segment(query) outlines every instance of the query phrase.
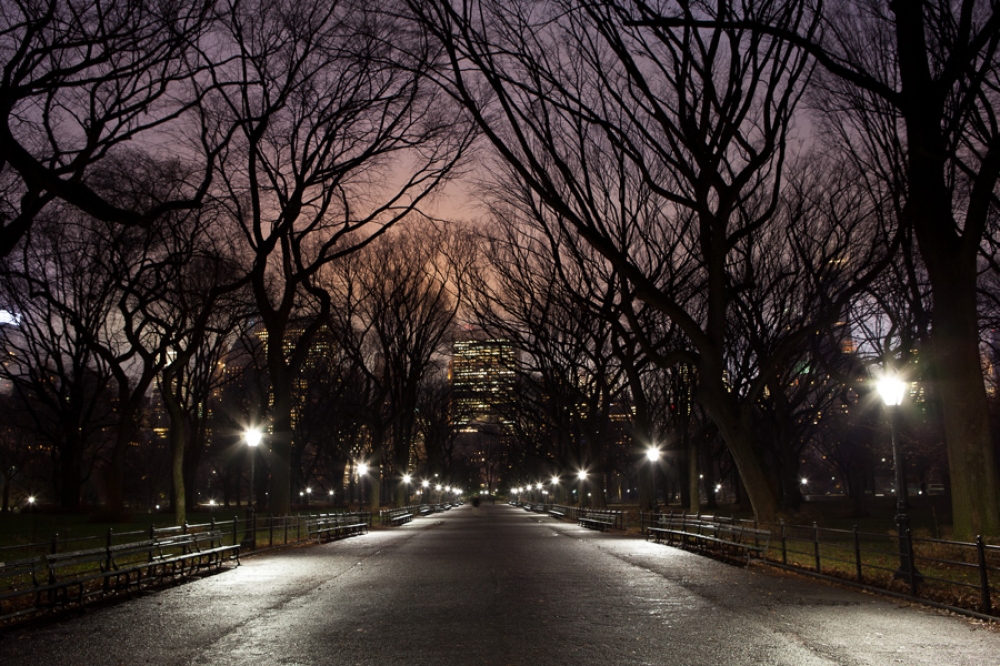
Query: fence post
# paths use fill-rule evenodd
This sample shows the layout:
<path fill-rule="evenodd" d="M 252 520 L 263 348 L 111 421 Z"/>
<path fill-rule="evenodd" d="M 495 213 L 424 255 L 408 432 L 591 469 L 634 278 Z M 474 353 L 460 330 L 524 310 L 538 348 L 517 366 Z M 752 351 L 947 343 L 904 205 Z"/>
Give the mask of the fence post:
<path fill-rule="evenodd" d="M 239 519 L 239 515 L 234 515 L 233 520 L 233 545 L 235 546 L 239 544 L 238 535 Z"/>
<path fill-rule="evenodd" d="M 857 525 L 853 525 L 854 542 L 856 573 L 858 582 L 863 584 L 863 575 L 859 529 Z"/>
<path fill-rule="evenodd" d="M 981 596 L 982 612 L 985 614 L 991 614 L 991 604 L 988 571 L 985 544 L 981 535 L 976 538 L 981 588 Z"/>
<path fill-rule="evenodd" d="M 913 596 L 917 596 L 918 584 L 918 578 L 921 577 L 917 570 L 915 565 L 912 530 L 907 529 L 905 534 L 907 553 L 908 553 L 907 562 L 907 574 L 910 584 L 910 591 Z"/>
<path fill-rule="evenodd" d="M 788 565 L 787 556 L 786 526 L 782 518 L 780 521 L 780 537 L 781 541 L 782 561 L 783 565 Z"/>
<path fill-rule="evenodd" d="M 816 572 L 821 574 L 821 563 L 820 550 L 819 531 L 818 524 L 814 520 L 813 525 L 813 532 L 814 552 Z"/>
<path fill-rule="evenodd" d="M 104 568 L 105 572 L 111 572 L 113 563 L 112 558 L 113 528 L 109 527 L 107 532 L 106 541 L 106 559 Z M 110 576 L 103 576 L 103 589 L 106 594 L 109 589 L 110 585 Z"/>
<path fill-rule="evenodd" d="M 273 547 L 274 543 L 274 536 L 273 515 L 268 513 L 268 519 L 269 541 L 269 547 Z"/>

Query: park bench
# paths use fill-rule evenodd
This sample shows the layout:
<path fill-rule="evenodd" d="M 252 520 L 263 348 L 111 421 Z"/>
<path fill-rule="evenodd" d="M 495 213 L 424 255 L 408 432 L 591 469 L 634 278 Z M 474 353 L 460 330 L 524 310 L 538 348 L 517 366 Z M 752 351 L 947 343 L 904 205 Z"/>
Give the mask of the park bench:
<path fill-rule="evenodd" d="M 5 610 L 5 602 L 32 594 L 35 598 L 34 606 L 39 607 L 69 600 L 69 590 L 75 589 L 77 599 L 82 603 L 85 597 L 102 591 L 104 586 L 98 586 L 95 592 L 87 583 L 104 578 L 103 563 L 107 560 L 106 548 L 97 548 L 66 553 L 36 556 L 0 564 L 0 616 L 9 617 L 20 614 L 15 606 Z"/>
<path fill-rule="evenodd" d="M 581 511 L 578 520 L 579 525 L 592 529 L 598 529 L 602 531 L 615 527 L 616 519 L 614 514 L 604 512 L 588 511 Z"/>
<path fill-rule="evenodd" d="M 433 513 L 434 513 L 434 509 L 428 505 L 422 505 L 419 510 L 420 515 L 425 517 Z"/>
<path fill-rule="evenodd" d="M 306 522 L 309 539 L 316 538 L 317 543 L 367 533 L 368 523 L 355 514 L 326 514 Z"/>
<path fill-rule="evenodd" d="M 389 524 L 392 526 L 399 526 L 411 522 L 413 515 L 408 509 L 391 509 L 388 514 Z"/>
<path fill-rule="evenodd" d="M 669 545 L 729 559 L 742 559 L 745 555 L 747 566 L 755 555 L 761 560 L 765 557 L 768 549 L 771 534 L 768 530 L 758 529 L 748 523 L 720 517 L 661 514 L 653 525 L 647 528 L 648 536 L 652 536 L 657 543 L 665 542 Z"/>
<path fill-rule="evenodd" d="M 567 515 L 562 511 L 558 510 L 554 508 L 549 510 L 549 515 L 554 518 L 558 520 L 562 520 Z"/>
<path fill-rule="evenodd" d="M 103 567 L 106 589 L 114 578 L 114 587 L 127 590 L 133 587 L 141 587 L 145 580 L 161 581 L 170 578 L 188 576 L 205 569 L 220 569 L 225 562 L 234 560 L 239 563 L 240 544 L 226 543 L 222 531 L 212 526 L 202 529 L 183 527 L 151 528 L 149 539 L 110 546 L 107 547 L 107 561 Z"/>
<path fill-rule="evenodd" d="M 106 546 L 36 556 L 0 564 L 0 617 L 9 617 L 49 606 L 67 605 L 74 602 L 81 605 L 89 598 L 141 586 L 146 581 L 159 581 L 169 577 L 190 575 L 207 568 L 220 568 L 227 561 L 234 560 L 239 564 L 239 545 L 225 543 L 224 534 L 213 525 L 202 528 L 192 527 L 151 528 L 147 538 L 115 545 L 109 530 Z M 14 599 L 34 596 L 34 604 L 16 603 Z"/>

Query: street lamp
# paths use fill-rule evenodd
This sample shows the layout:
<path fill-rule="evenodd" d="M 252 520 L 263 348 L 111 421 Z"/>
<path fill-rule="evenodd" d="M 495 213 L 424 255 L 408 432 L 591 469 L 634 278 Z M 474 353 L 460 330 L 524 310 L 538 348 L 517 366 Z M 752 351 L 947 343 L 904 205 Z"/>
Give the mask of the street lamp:
<path fill-rule="evenodd" d="M 250 451 L 251 466 L 250 487 L 250 498 L 249 507 L 252 514 L 255 510 L 255 498 L 254 491 L 255 469 L 255 456 L 256 450 L 262 439 L 262 433 L 257 429 L 248 429 L 244 434 L 244 438 Z"/>
<path fill-rule="evenodd" d="M 406 496 L 405 504 L 409 504 L 410 500 L 410 496 L 408 488 L 412 480 L 412 476 L 408 473 L 407 473 L 402 476 L 402 481 L 404 485 L 404 492 Z"/>
<path fill-rule="evenodd" d="M 248 505 L 249 519 L 249 524 L 245 534 L 244 541 L 245 547 L 252 550 L 256 548 L 256 524 L 254 484 L 255 480 L 255 465 L 256 451 L 262 440 L 262 434 L 260 430 L 252 427 L 244 432 L 244 438 L 248 447 L 251 464 L 251 471 L 249 488 L 250 494 Z"/>
<path fill-rule="evenodd" d="M 896 432 L 895 422 L 896 410 L 903 400 L 906 388 L 906 384 L 896 376 L 885 375 L 878 382 L 876 388 L 887 409 L 890 432 L 897 500 L 895 520 L 897 527 L 899 558 L 899 568 L 894 574 L 894 578 L 902 579 L 912 586 L 923 577 L 917 571 L 913 561 L 908 510 L 907 492 L 904 471 L 903 458 Z"/>
<path fill-rule="evenodd" d="M 364 462 L 359 462 L 356 468 L 360 487 L 360 502 L 362 509 L 364 505 L 365 478 L 369 470 L 369 465 Z"/>
<path fill-rule="evenodd" d="M 584 485 L 587 478 L 587 473 L 585 469 L 580 469 L 577 474 L 579 490 L 578 495 L 578 501 L 581 508 L 584 504 L 583 494 L 584 496 Z"/>
<path fill-rule="evenodd" d="M 649 462 L 652 494 L 650 509 L 655 512 L 658 511 L 658 505 L 656 487 L 656 464 L 660 457 L 661 453 L 660 449 L 655 446 L 650 446 L 646 452 L 646 457 Z"/>

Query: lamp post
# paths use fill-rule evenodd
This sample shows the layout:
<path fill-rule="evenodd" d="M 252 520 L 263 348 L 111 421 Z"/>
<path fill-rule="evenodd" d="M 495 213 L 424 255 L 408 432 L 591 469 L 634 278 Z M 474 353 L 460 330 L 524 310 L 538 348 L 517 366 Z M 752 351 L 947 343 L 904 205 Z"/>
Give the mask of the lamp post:
<path fill-rule="evenodd" d="M 27 498 L 29 513 L 31 515 L 32 529 L 32 541 L 34 541 L 36 535 L 37 527 L 37 518 L 34 510 L 34 506 L 36 501 L 36 497 L 32 494 Z"/>
<path fill-rule="evenodd" d="M 357 466 L 357 471 L 360 489 L 360 503 L 362 510 L 364 506 L 365 496 L 365 478 L 368 474 L 369 468 L 368 464 L 364 462 L 360 462 Z"/>
<path fill-rule="evenodd" d="M 896 513 L 895 520 L 897 527 L 899 558 L 899 568 L 894 574 L 894 578 L 901 579 L 913 586 L 922 578 L 917 571 L 913 561 L 908 510 L 907 491 L 904 472 L 903 458 L 896 432 L 895 422 L 896 410 L 901 404 L 905 394 L 906 384 L 897 377 L 887 375 L 878 381 L 877 390 L 887 409 L 890 432 L 896 491 Z"/>
<path fill-rule="evenodd" d="M 649 462 L 652 494 L 650 509 L 654 512 L 658 512 L 658 506 L 656 486 L 656 464 L 660 457 L 661 453 L 659 448 L 655 446 L 651 446 L 646 452 L 646 457 Z"/>
<path fill-rule="evenodd" d="M 262 433 L 257 429 L 249 429 L 243 434 L 248 447 L 251 463 L 251 471 L 249 488 L 250 494 L 248 505 L 249 517 L 249 525 L 244 538 L 245 547 L 252 550 L 256 548 L 256 522 L 254 485 L 255 479 L 255 465 L 256 451 L 262 439 Z"/>

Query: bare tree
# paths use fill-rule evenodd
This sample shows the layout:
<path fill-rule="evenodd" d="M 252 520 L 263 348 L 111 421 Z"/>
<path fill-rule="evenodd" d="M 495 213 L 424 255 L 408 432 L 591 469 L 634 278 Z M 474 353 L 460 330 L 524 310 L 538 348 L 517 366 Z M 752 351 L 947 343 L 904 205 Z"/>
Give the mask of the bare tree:
<path fill-rule="evenodd" d="M 652 25 L 739 25 L 803 49 L 826 71 L 827 108 L 835 111 L 834 123 L 846 141 L 841 142 L 896 200 L 900 224 L 914 233 L 932 291 L 930 361 L 940 394 L 950 467 L 955 537 L 970 538 L 976 534 L 1000 535 L 1000 477 L 991 438 L 989 408 L 982 375 L 976 294 L 980 255 L 991 216 L 995 214 L 1000 173 L 1000 124 L 997 116 L 1000 77 L 1000 8 L 980 0 L 884 3 L 862 0 L 832 4 L 788 2 L 789 9 L 811 14 L 810 30 L 779 24 L 764 17 L 717 16 L 723 20 L 697 21 L 663 12 L 648 18 Z"/>
<path fill-rule="evenodd" d="M 108 391 L 111 372 L 92 345 L 114 313 L 118 294 L 101 269 L 105 257 L 91 251 L 94 234 L 82 215 L 67 213 L 58 220 L 40 219 L 32 234 L 32 243 L 24 245 L 6 260 L 1 282 L 5 309 L 12 313 L 18 325 L 3 326 L 3 348 L 9 359 L 0 372 L 10 381 L 26 413 L 30 415 L 35 433 L 52 447 L 59 504 L 64 508 L 78 508 L 82 489 L 98 457 L 96 447 L 102 442 L 102 431 L 116 424 Z"/>
<path fill-rule="evenodd" d="M 212 151 L 194 112 L 199 99 L 194 79 L 204 66 L 193 49 L 212 20 L 212 0 L 170 2 L 134 2 L 130 0 L 10 0 L 0 12 L 0 149 L 0 257 L 9 254 L 37 217 L 53 200 L 61 200 L 98 219 L 130 225 L 143 224 L 171 211 L 198 207 L 211 180 Z M 143 142 L 175 157 L 185 151 L 189 160 L 201 154 L 201 174 L 194 188 L 173 199 L 133 208 L 93 184 L 94 169 L 127 142 Z M 167 152 L 161 139 L 169 133 L 176 137 L 194 127 L 193 143 Z"/>
<path fill-rule="evenodd" d="M 450 340 L 459 300 L 454 294 L 461 278 L 457 271 L 462 266 L 448 259 L 449 235 L 427 226 L 404 226 L 332 266 L 328 288 L 337 304 L 331 315 L 340 345 L 366 377 L 366 384 L 371 388 L 368 425 L 372 441 L 371 472 L 379 489 L 379 476 L 390 481 L 396 503 L 402 502 L 405 491 L 401 476 L 412 471 L 417 423 L 417 408 L 423 383 L 441 361 L 440 353 Z"/>
<path fill-rule="evenodd" d="M 668 9 L 711 18 L 715 12 L 746 15 L 807 32 L 811 29 L 802 13 L 775 3 L 720 4 L 709 7 L 621 2 L 595 4 L 557 1 L 542 3 L 477 2 L 458 7 L 444 2 L 409 3 L 427 29 L 440 40 L 453 60 L 445 86 L 460 99 L 511 172 L 529 189 L 553 229 L 570 229 L 598 250 L 630 286 L 631 295 L 659 309 L 683 331 L 693 351 L 674 355 L 670 363 L 689 363 L 698 370 L 698 397 L 725 438 L 759 519 L 773 519 L 777 506 L 775 489 L 754 436 L 752 417 L 755 406 L 784 350 L 839 313 L 855 290 L 878 268 L 879 247 L 868 246 L 871 256 L 852 255 L 851 279 L 840 279 L 821 313 L 813 312 L 783 330 L 786 340 L 771 358 L 753 358 L 755 372 L 732 384 L 733 313 L 738 313 L 738 293 L 753 276 L 753 247 L 779 237 L 773 226 L 787 227 L 778 217 L 795 110 L 809 74 L 808 59 L 792 46 L 737 26 L 694 27 L 691 22 L 666 25 L 654 20 Z M 793 263 L 806 258 L 792 246 L 786 261 Z"/>
<path fill-rule="evenodd" d="M 490 235 L 483 234 L 482 268 L 469 299 L 476 323 L 492 337 L 509 340 L 522 354 L 521 381 L 532 389 L 521 393 L 506 421 L 550 433 L 548 440 L 519 434 L 522 445 L 535 445 L 524 451 L 525 465 L 518 471 L 528 479 L 566 469 L 586 470 L 595 503 L 604 506 L 607 466 L 612 443 L 610 415 L 625 386 L 621 364 L 616 361 L 613 346 L 614 330 L 613 319 L 617 316 L 619 285 L 603 259 L 588 246 L 580 247 L 548 235 L 535 219 L 521 215 L 514 206 L 496 209 L 489 227 L 497 230 Z M 537 418 L 534 424 L 524 417 L 533 413 Z"/>
<path fill-rule="evenodd" d="M 221 134 L 232 128 L 231 149 L 219 158 L 220 196 L 230 218 L 241 226 L 252 264 L 249 273 L 261 323 L 268 337 L 267 356 L 273 391 L 272 431 L 268 441 L 275 458 L 272 470 L 271 507 L 277 514 L 289 511 L 293 383 L 309 352 L 310 345 L 330 313 L 331 299 L 316 278 L 326 264 L 367 244 L 398 221 L 412 214 L 449 174 L 469 141 L 469 132 L 456 125 L 447 101 L 421 75 L 433 62 L 426 43 L 389 14 L 357 0 L 317 4 L 261 0 L 227 3 L 208 58 L 222 63 L 213 72 L 217 90 L 207 99 L 219 119 Z M 308 316 L 311 323 L 299 332 L 291 330 L 292 317 Z"/>

